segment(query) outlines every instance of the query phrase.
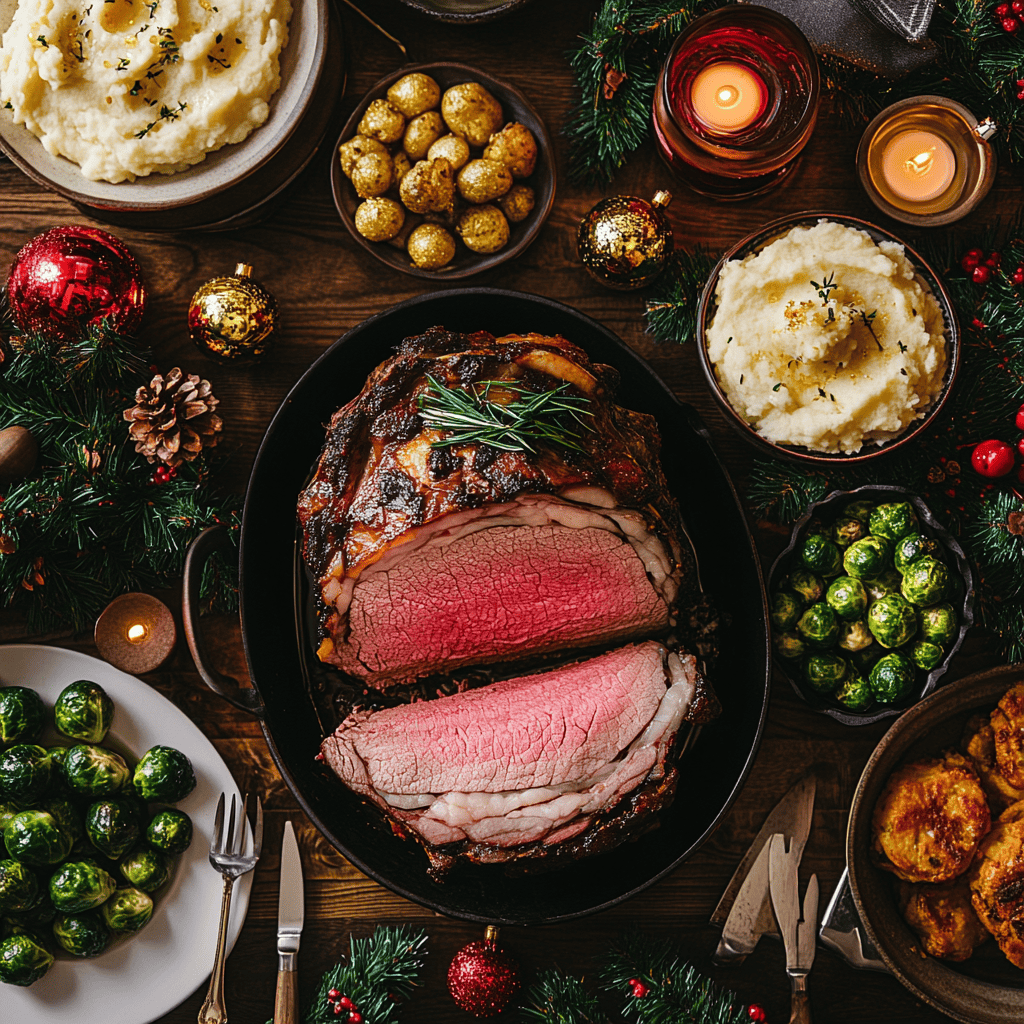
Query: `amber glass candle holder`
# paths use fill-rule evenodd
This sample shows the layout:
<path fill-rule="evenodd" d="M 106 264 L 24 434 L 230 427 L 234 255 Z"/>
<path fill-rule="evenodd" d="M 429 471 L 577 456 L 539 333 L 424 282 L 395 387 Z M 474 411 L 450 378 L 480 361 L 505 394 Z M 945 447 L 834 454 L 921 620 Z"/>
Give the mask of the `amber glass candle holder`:
<path fill-rule="evenodd" d="M 819 68 L 810 44 L 793 22 L 767 8 L 746 4 L 724 7 L 695 20 L 675 41 L 661 70 L 655 93 L 653 115 L 655 139 L 660 154 L 676 176 L 698 193 L 725 200 L 751 197 L 779 185 L 792 171 L 815 126 L 819 97 Z"/>
<path fill-rule="evenodd" d="M 860 142 L 857 155 L 858 175 L 869 197 L 881 211 L 902 222 L 922 226 L 939 226 L 959 220 L 975 208 L 992 187 L 996 170 L 996 156 L 988 140 L 997 128 L 991 118 L 980 121 L 960 103 L 940 96 L 924 95 L 901 100 L 882 111 L 868 126 Z"/>

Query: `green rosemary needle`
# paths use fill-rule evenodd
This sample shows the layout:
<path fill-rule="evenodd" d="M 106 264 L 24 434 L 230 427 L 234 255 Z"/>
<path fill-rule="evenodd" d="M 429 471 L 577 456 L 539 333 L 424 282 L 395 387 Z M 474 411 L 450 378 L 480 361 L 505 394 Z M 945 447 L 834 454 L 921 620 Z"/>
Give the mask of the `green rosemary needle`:
<path fill-rule="evenodd" d="M 588 426 L 581 416 L 592 416 L 588 398 L 567 395 L 568 383 L 547 391 L 534 391 L 512 382 L 500 381 L 485 381 L 470 389 L 450 388 L 428 374 L 428 388 L 417 398 L 420 415 L 427 427 L 446 432 L 447 436 L 432 443 L 432 447 L 449 447 L 468 444 L 483 444 L 504 451 L 536 451 L 535 445 L 558 446 L 582 452 L 580 427 Z M 497 401 L 491 398 L 492 387 L 516 395 L 510 402 Z"/>

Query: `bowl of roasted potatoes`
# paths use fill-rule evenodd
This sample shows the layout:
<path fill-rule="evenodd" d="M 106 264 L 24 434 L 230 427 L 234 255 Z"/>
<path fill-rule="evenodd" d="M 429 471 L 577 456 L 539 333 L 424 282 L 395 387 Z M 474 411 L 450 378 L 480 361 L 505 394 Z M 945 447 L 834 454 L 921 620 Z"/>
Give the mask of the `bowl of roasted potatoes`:
<path fill-rule="evenodd" d="M 340 217 L 354 239 L 373 256 L 396 269 L 420 277 L 464 278 L 518 256 L 535 238 L 554 203 L 555 173 L 551 142 L 542 120 L 519 89 L 474 67 L 449 61 L 403 67 L 380 80 L 358 103 L 337 141 L 331 168 L 332 195 Z"/>
<path fill-rule="evenodd" d="M 1020 663 L 970 675 L 938 690 L 900 717 L 874 750 L 859 781 L 851 807 L 847 837 L 847 864 L 855 904 L 864 928 L 891 972 L 917 997 L 956 1020 L 977 1024 L 1024 1020 L 1024 664 Z"/>

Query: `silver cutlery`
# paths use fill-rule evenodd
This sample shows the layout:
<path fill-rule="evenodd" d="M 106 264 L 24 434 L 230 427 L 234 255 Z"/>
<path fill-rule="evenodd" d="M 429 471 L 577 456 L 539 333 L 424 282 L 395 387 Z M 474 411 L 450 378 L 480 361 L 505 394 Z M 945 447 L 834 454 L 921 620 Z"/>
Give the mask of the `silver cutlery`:
<path fill-rule="evenodd" d="M 236 835 L 236 798 L 232 794 L 227 828 L 224 824 L 225 794 L 221 793 L 215 814 L 214 835 L 210 852 L 210 864 L 225 877 L 221 907 L 216 955 L 206 999 L 198 1015 L 199 1024 L 226 1024 L 228 1018 L 224 1002 L 224 967 L 226 954 L 227 932 L 232 892 L 235 880 L 255 867 L 261 852 L 263 831 L 262 807 L 259 798 L 255 797 L 255 823 L 252 830 L 252 842 L 247 853 L 249 794 L 244 797 Z"/>
<path fill-rule="evenodd" d="M 301 862 L 292 822 L 286 821 L 282 841 L 277 943 L 279 958 L 278 973 L 273 1024 L 298 1024 L 297 960 L 304 917 L 304 889 Z"/>
<path fill-rule="evenodd" d="M 786 951 L 786 970 L 791 982 L 791 1007 L 790 1024 L 812 1024 L 807 989 L 807 976 L 813 964 L 816 947 L 818 896 L 818 883 L 816 875 L 812 875 L 804 897 L 802 916 L 800 911 L 798 870 L 802 850 L 796 850 L 793 842 L 787 852 L 785 835 L 776 834 L 771 837 L 769 848 L 769 877 L 771 900 Z"/>

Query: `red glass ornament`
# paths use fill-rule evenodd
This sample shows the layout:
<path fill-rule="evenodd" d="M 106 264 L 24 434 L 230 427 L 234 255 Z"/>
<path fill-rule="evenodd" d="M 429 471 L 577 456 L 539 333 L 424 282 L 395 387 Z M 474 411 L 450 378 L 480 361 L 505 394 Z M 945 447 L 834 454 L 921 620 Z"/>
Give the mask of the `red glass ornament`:
<path fill-rule="evenodd" d="M 992 269 L 983 264 L 980 264 L 971 271 L 971 278 L 974 283 L 982 285 L 987 284 L 991 277 Z"/>
<path fill-rule="evenodd" d="M 494 1016 L 504 1011 L 519 990 L 520 984 L 518 963 L 497 946 L 498 929 L 489 926 L 484 940 L 468 944 L 455 955 L 448 969 L 447 980 L 450 995 L 460 1008 L 478 1017 Z"/>
<path fill-rule="evenodd" d="M 1013 450 L 1011 446 L 1002 441 L 995 439 L 980 442 L 974 449 L 971 456 L 972 466 L 977 473 L 988 478 L 996 478 L 1004 476 L 1013 469 L 1015 460 Z"/>
<path fill-rule="evenodd" d="M 1018 410 L 1015 417 L 1015 424 L 1018 429 L 1024 431 L 1024 403 Z"/>
<path fill-rule="evenodd" d="M 755 1024 L 763 1024 L 767 1020 L 767 1016 L 763 1008 L 757 1004 L 750 1004 L 748 1008 L 748 1015 Z"/>
<path fill-rule="evenodd" d="M 141 324 L 147 296 L 139 264 L 119 239 L 99 229 L 72 226 L 54 228 L 32 239 L 16 255 L 6 284 L 11 312 L 16 323 L 24 332 L 39 333 L 55 343 L 71 343 L 80 339 L 87 327 L 109 317 L 114 330 L 121 334 L 133 334 Z"/>
<path fill-rule="evenodd" d="M 1001 26 L 1004 31 L 1009 34 L 1015 34 L 1019 29 L 1020 23 L 1016 17 L 1007 17 L 1001 20 Z"/>

